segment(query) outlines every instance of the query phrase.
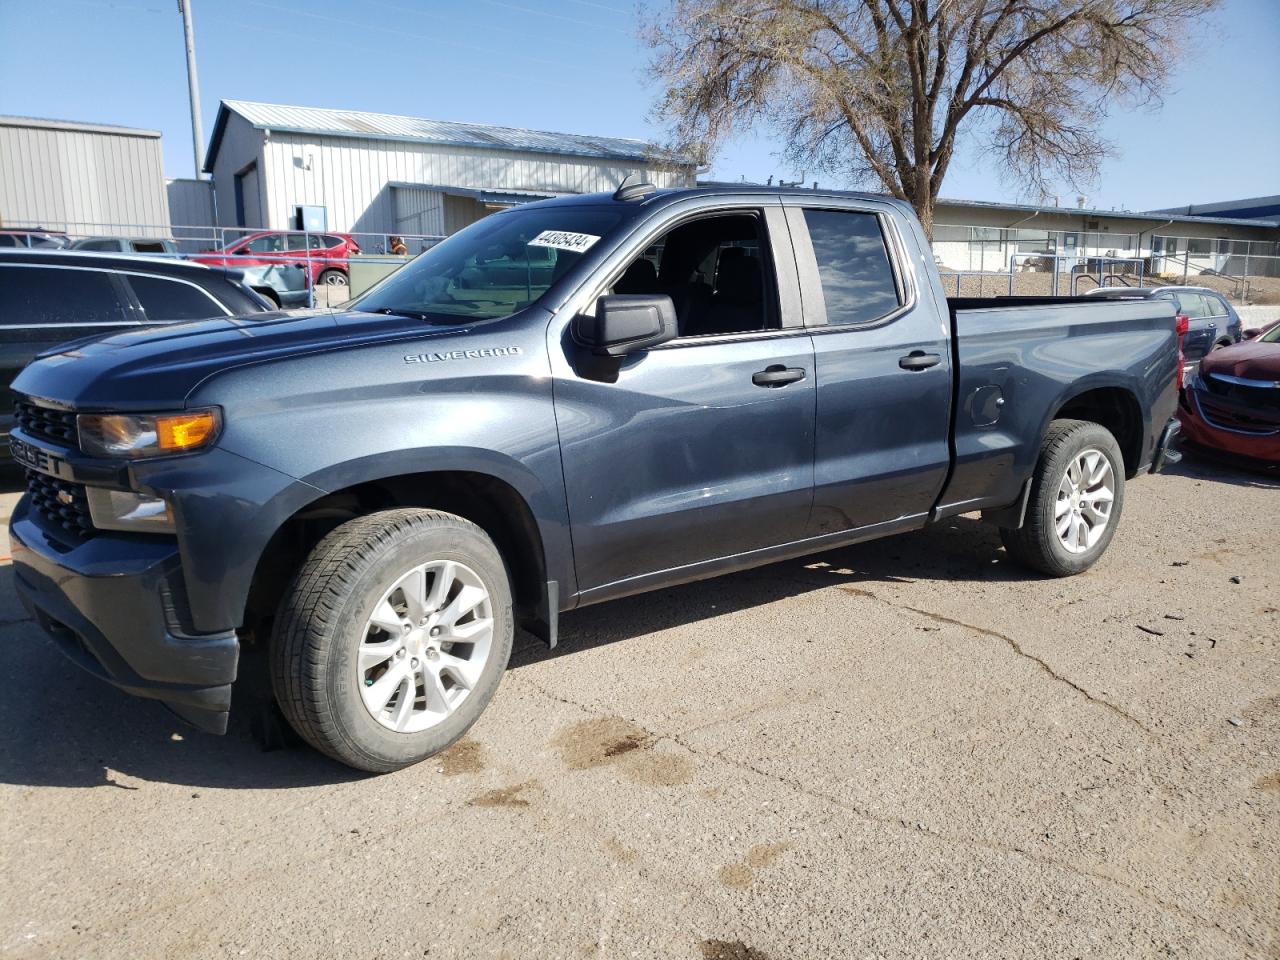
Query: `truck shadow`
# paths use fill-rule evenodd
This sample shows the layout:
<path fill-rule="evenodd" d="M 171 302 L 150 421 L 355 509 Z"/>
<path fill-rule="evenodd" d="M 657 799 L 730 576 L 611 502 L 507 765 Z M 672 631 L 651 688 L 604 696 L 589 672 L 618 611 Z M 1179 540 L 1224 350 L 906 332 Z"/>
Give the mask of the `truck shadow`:
<path fill-rule="evenodd" d="M 262 691 L 238 682 L 229 733 L 224 737 L 209 736 L 189 727 L 157 703 L 133 698 L 86 674 L 67 662 L 16 604 L 11 565 L 0 566 L 0 672 L 10 693 L 0 701 L 0 723 L 7 732 L 0 746 L 0 783 L 30 786 L 145 788 L 148 781 L 221 789 L 287 789 L 357 780 L 363 777 L 300 744 L 265 752 L 255 731 Z M 1027 576 L 1005 564 L 995 531 L 969 518 L 957 518 L 929 531 L 851 547 L 600 605 L 562 618 L 560 645 L 553 651 L 526 633 L 518 636 L 511 669 L 714 616 L 821 589 L 837 578 L 843 583 L 930 580 L 1001 580 Z M 250 656 L 242 667 L 242 678 L 253 663 Z"/>

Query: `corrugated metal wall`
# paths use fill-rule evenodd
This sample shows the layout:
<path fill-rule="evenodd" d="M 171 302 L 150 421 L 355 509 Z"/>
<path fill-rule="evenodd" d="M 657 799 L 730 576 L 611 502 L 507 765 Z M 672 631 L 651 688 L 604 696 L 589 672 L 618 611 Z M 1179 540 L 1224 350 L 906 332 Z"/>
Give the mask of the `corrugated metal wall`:
<path fill-rule="evenodd" d="M 244 118 L 233 113 L 228 116 L 220 147 L 215 159 L 213 173 L 218 221 L 220 225 L 228 227 L 243 225 L 237 218 L 236 189 L 236 174 L 255 162 L 260 170 L 262 165 L 262 146 L 264 133 L 252 127 Z M 259 209 L 245 210 L 244 225 L 258 225 L 266 222 Z M 250 199 L 251 204 L 258 201 Z"/>
<path fill-rule="evenodd" d="M 658 186 L 692 185 L 692 169 L 660 170 L 632 164 L 573 157 L 354 138 L 319 138 L 273 132 L 265 143 L 260 170 L 266 227 L 288 228 L 296 204 L 321 205 L 327 208 L 329 230 L 389 233 L 408 229 L 398 225 L 395 195 L 403 189 L 389 186 L 393 182 L 489 189 L 510 189 L 556 193 L 582 193 L 611 190 L 629 174 L 639 172 Z M 223 200 L 224 185 L 219 182 L 219 211 L 224 223 L 231 223 Z M 220 169 L 229 145 L 225 136 L 218 163 Z M 241 167 L 248 151 L 240 150 Z"/>
<path fill-rule="evenodd" d="M 401 234 L 432 235 L 441 235 L 445 234 L 444 197 L 440 191 L 414 187 L 394 187 L 393 198 L 395 221 L 394 231 Z"/>
<path fill-rule="evenodd" d="M 181 179 L 171 179 L 166 182 L 170 219 L 172 226 L 186 226 L 207 227 L 215 224 L 212 185 L 209 180 Z"/>
<path fill-rule="evenodd" d="M 0 224 L 38 225 L 75 232 L 80 225 L 92 225 L 94 233 L 143 236 L 167 231 L 169 216 L 159 135 L 149 132 L 101 128 L 79 129 L 74 125 L 18 118 L 1 118 L 0 123 Z"/>

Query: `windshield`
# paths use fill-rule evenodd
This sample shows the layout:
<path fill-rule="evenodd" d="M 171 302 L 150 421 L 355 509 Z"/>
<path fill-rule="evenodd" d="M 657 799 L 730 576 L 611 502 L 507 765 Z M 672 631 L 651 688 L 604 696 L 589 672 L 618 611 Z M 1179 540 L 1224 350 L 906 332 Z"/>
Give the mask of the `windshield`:
<path fill-rule="evenodd" d="M 507 211 L 481 220 L 439 243 L 383 281 L 352 306 L 360 311 L 397 313 L 445 323 L 461 323 L 505 317 L 536 303 L 590 248 L 620 222 L 620 214 L 612 210 L 565 205 Z"/>
<path fill-rule="evenodd" d="M 1277 324 L 1259 338 L 1259 342 L 1274 343 L 1280 343 L 1280 324 Z"/>

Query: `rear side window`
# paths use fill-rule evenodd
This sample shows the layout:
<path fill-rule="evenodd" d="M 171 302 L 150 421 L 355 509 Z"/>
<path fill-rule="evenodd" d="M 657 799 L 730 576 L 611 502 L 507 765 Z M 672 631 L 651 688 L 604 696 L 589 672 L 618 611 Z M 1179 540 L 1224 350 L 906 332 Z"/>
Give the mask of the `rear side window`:
<path fill-rule="evenodd" d="M 0 268 L 0 326 L 31 325 L 76 325 L 133 323 L 107 272 L 79 269 L 5 266 Z"/>
<path fill-rule="evenodd" d="M 92 251 L 109 251 L 118 252 L 121 248 L 118 241 L 109 239 L 101 239 L 97 240 L 87 240 L 77 245 L 76 249 Z"/>
<path fill-rule="evenodd" d="M 1176 296 L 1181 312 L 1191 319 L 1200 319 L 1210 316 L 1211 312 L 1205 298 L 1200 294 L 1184 292 L 1179 292 Z"/>
<path fill-rule="evenodd" d="M 806 209 L 804 214 L 816 260 L 826 307 L 827 324 L 854 324 L 870 322 L 886 316 L 901 305 L 896 283 L 879 220 L 874 214 L 860 212 Z"/>
<path fill-rule="evenodd" d="M 205 292 L 198 287 L 178 281 L 155 277 L 128 275 L 127 279 L 143 309 L 145 322 L 155 323 L 193 320 L 225 316 L 227 312 Z"/>
<path fill-rule="evenodd" d="M 1207 305 L 1209 311 L 1208 315 L 1215 317 L 1223 317 L 1228 315 L 1228 310 L 1225 301 L 1216 295 L 1205 294 L 1203 297 Z"/>
<path fill-rule="evenodd" d="M 144 253 L 162 253 L 166 252 L 165 246 L 162 241 L 133 241 L 132 246 L 133 252 Z"/>

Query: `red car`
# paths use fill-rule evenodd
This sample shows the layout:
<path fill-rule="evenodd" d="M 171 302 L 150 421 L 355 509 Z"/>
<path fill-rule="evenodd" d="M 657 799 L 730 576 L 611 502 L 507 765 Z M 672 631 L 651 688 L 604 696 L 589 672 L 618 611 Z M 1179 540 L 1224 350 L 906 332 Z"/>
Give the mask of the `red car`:
<path fill-rule="evenodd" d="M 1192 445 L 1280 468 L 1280 325 L 1273 325 L 1259 337 L 1213 351 L 1202 359 L 1197 372 L 1189 377 L 1180 399 L 1179 412 L 1183 440 Z"/>
<path fill-rule="evenodd" d="M 360 248 L 350 235 L 270 231 L 262 231 L 239 238 L 220 249 L 195 255 L 191 259 L 210 265 L 239 268 L 291 262 L 296 260 L 311 261 L 311 283 L 346 286 L 348 282 L 348 257 L 360 253 Z"/>

